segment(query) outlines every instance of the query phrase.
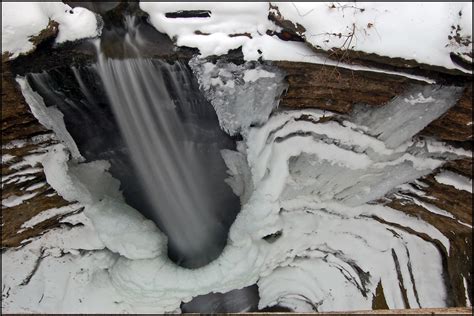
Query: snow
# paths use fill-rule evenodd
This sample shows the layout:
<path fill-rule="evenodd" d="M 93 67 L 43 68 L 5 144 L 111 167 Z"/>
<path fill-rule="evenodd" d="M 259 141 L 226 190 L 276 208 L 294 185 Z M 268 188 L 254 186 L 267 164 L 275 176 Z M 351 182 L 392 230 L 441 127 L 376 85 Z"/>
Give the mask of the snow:
<path fill-rule="evenodd" d="M 28 141 L 24 140 L 14 140 L 9 142 L 9 143 L 2 145 L 2 149 L 5 149 L 20 148 L 28 144 L 39 144 L 45 142 L 54 138 L 54 134 L 43 134 L 31 137 Z"/>
<path fill-rule="evenodd" d="M 410 193 L 429 199 L 437 199 L 434 197 L 428 196 L 424 191 L 416 189 L 414 185 L 412 184 L 403 184 L 395 188 L 403 192 L 407 192 Z"/>
<path fill-rule="evenodd" d="M 258 80 L 260 78 L 271 78 L 275 77 L 275 74 L 261 69 L 251 69 L 247 71 L 244 74 L 243 80 L 246 82 L 254 82 Z"/>
<path fill-rule="evenodd" d="M 441 66 L 450 69 L 458 69 L 465 72 L 470 72 L 454 64 L 450 57 L 450 52 L 465 51 L 460 45 L 453 48 L 448 38 L 452 26 L 462 25 L 461 35 L 472 39 L 472 3 L 382 3 L 372 2 L 322 3 L 275 3 L 283 17 L 303 26 L 306 30 L 303 34 L 306 40 L 315 47 L 327 50 L 334 48 L 350 49 L 394 58 L 399 57 L 425 64 Z M 472 51 L 472 43 L 465 50 Z M 463 17 L 458 16 L 461 10 Z"/>
<path fill-rule="evenodd" d="M 61 2 L 2 2 L 2 54 L 7 52 L 11 54 L 10 59 L 13 59 L 34 49 L 34 44 L 30 41 L 31 37 L 37 36 L 43 30 L 47 27 L 48 23 L 52 20 L 59 23 L 59 32 L 55 42 L 60 43 L 101 35 L 98 29 L 97 18 L 93 12 L 81 7 L 72 8 L 68 5 Z"/>
<path fill-rule="evenodd" d="M 454 187 L 458 190 L 463 190 L 472 193 L 472 179 L 470 179 L 450 171 L 443 171 L 436 175 L 435 176 L 436 181 L 442 184 L 449 185 Z"/>
<path fill-rule="evenodd" d="M 140 4 L 140 8 L 149 14 L 151 24 L 159 31 L 166 34 L 171 38 L 177 38 L 177 45 L 181 46 L 198 47 L 203 57 L 211 55 L 218 55 L 227 53 L 229 50 L 237 48 L 244 44 L 250 38 L 245 35 L 230 37 L 229 35 L 248 33 L 251 36 L 265 33 L 267 29 L 275 29 L 275 26 L 268 19 L 268 3 L 264 2 L 246 3 L 238 3 L 232 2 L 228 3 L 206 2 L 185 3 L 173 2 L 142 2 Z M 165 13 L 186 10 L 208 10 L 212 10 L 210 18 L 166 18 Z M 212 34 L 208 36 L 195 34 L 195 31 Z"/>
<path fill-rule="evenodd" d="M 73 205 L 69 205 L 57 208 L 52 208 L 45 211 L 41 212 L 27 221 L 25 222 L 21 225 L 22 231 L 27 228 L 30 228 L 44 221 L 53 217 L 70 213 L 77 211 L 78 207 L 77 205 L 71 204 Z"/>
<path fill-rule="evenodd" d="M 179 305 L 195 296 L 212 292 L 224 292 L 258 283 L 261 299 L 260 308 L 278 303 L 301 311 L 310 311 L 317 307 L 318 311 L 370 309 L 377 282 L 381 280 L 389 308 L 404 308 L 393 257 L 395 252 L 401 268 L 401 276 L 411 307 L 443 307 L 446 299 L 440 254 L 432 244 L 398 228 L 406 227 L 439 241 L 449 254 L 449 240 L 435 228 L 422 220 L 384 206 L 367 204 L 382 197 L 393 189 L 429 173 L 443 164 L 446 159 L 456 159 L 466 153 L 432 141 L 412 139 L 419 130 L 455 103 L 459 91 L 454 88 L 426 88 L 413 85 L 407 93 L 389 103 L 385 112 L 375 108 L 355 112 L 341 120 L 319 120 L 335 118 L 335 114 L 317 110 L 277 111 L 268 118 L 275 105 L 272 101 L 257 124 L 253 121 L 258 115 L 247 113 L 244 106 L 232 107 L 238 117 L 236 129 L 244 136 L 236 151 L 224 150 L 222 155 L 229 169 L 228 183 L 241 198 L 242 209 L 230 231 L 228 244 L 219 258 L 202 268 L 191 270 L 178 267 L 166 257 L 166 238 L 154 225 L 135 210 L 123 203 L 118 184 L 107 172 L 108 164 L 102 161 L 84 163 L 71 161 L 64 145 L 55 145 L 42 159 L 48 183 L 68 201 L 77 201 L 84 206 L 84 212 L 68 219 L 75 224 L 83 222 L 92 239 L 89 243 L 98 249 L 89 254 L 103 258 L 92 261 L 75 253 L 74 248 L 63 242 L 61 247 L 68 252 L 61 265 L 50 256 L 45 260 L 60 271 L 55 280 L 59 287 L 51 290 L 49 281 L 41 277 L 31 279 L 29 286 L 24 289 L 15 288 L 19 295 L 38 296 L 36 288 L 46 287 L 49 294 L 67 288 L 66 300 L 49 295 L 45 304 L 18 300 L 7 305 L 7 310 L 20 311 L 26 308 L 36 311 L 100 311 L 106 308 L 130 312 L 170 312 L 179 310 Z M 258 87 L 262 79 L 271 83 L 280 76 L 267 67 L 257 68 L 249 65 L 215 64 L 195 59 L 193 66 L 203 88 L 215 87 L 223 96 L 231 95 L 239 85 L 249 84 L 244 77 Z M 79 275 L 78 266 L 92 272 L 80 282 L 62 283 L 66 275 Z M 262 238 L 279 232 L 282 236 L 270 243 Z M 215 104 L 216 111 L 228 111 L 229 104 Z M 208 98 L 212 101 L 223 97 L 215 92 Z M 48 269 L 42 264 L 38 270 L 48 276 Z M 404 130 L 393 138 L 388 131 Z M 113 307 L 109 306 L 111 299 L 121 303 Z M 424 114 L 428 105 L 433 113 Z M 448 216 L 439 210 L 434 210 L 437 214 Z M 84 295 L 90 292 L 100 296 Z"/>
<path fill-rule="evenodd" d="M 463 275 L 463 283 L 465 290 L 466 307 L 470 307 L 472 306 L 470 301 L 469 294 L 468 286 L 466 278 Z"/>
<path fill-rule="evenodd" d="M 87 163 L 77 164 L 73 162 L 68 162 L 69 155 L 64 145 L 60 144 L 52 146 L 42 162 L 47 181 L 64 199 L 71 202 L 78 201 L 88 204 L 98 201 L 105 196 L 108 196 L 120 200 L 124 200 L 119 191 L 120 182 L 112 177 L 107 171 L 110 166 L 109 162 L 95 161 Z"/>
<path fill-rule="evenodd" d="M 10 208 L 21 204 L 25 201 L 30 199 L 37 195 L 36 191 L 35 193 L 28 193 L 20 196 L 14 195 L 9 196 L 8 198 L 2 199 L 2 206 L 8 208 Z"/>
<path fill-rule="evenodd" d="M 425 142 L 421 142 L 420 145 L 425 146 L 430 153 L 434 153 L 452 156 L 466 157 L 468 158 L 472 157 L 472 151 L 466 150 L 462 148 L 452 146 L 443 142 L 437 141 L 433 139 L 426 139 L 426 141 Z"/>
<path fill-rule="evenodd" d="M 238 143 L 238 152 L 224 151 L 223 155 L 228 166 L 234 191 L 242 195 L 243 207 L 230 231 L 228 244 L 219 258 L 202 268 L 191 270 L 178 267 L 166 257 L 166 239 L 155 225 L 121 201 L 117 183 L 107 174 L 107 164 L 103 162 L 84 163 L 71 161 L 63 144 L 52 146 L 42 161 L 48 183 L 67 200 L 79 202 L 85 212 L 63 220 L 86 225 L 69 230 L 59 239 L 54 230 L 24 247 L 34 247 L 43 242 L 51 249 L 26 287 L 15 286 L 11 276 L 5 281 L 12 289 L 5 311 L 88 311 L 167 312 L 179 310 L 180 303 L 202 294 L 227 291 L 258 283 L 262 307 L 279 302 L 300 311 L 311 311 L 314 305 L 300 298 L 305 296 L 318 305 L 318 311 L 369 309 L 377 282 L 381 279 L 390 308 L 403 308 L 404 304 L 398 288 L 398 277 L 393 265 L 392 248 L 403 268 L 409 261 L 414 274 L 419 303 L 415 297 L 409 271 L 404 267 L 401 272 L 410 302 L 413 306 L 432 307 L 445 305 L 445 294 L 440 253 L 434 246 L 419 237 L 405 233 L 390 223 L 404 226 L 437 240 L 449 251 L 449 240 L 436 229 L 423 221 L 387 207 L 365 203 L 380 197 L 396 186 L 412 181 L 441 164 L 426 148 L 410 140 L 410 135 L 404 135 L 405 143 L 390 149 L 385 141 L 370 135 L 370 130 L 353 122 L 358 121 L 353 117 L 341 122 L 332 121 L 318 122 L 321 118 L 335 115 L 316 110 L 277 111 L 261 126 L 247 127 L 243 141 Z M 4 266 L 13 266 L 17 253 L 7 252 L 4 260 L 9 260 Z M 282 235 L 272 244 L 262 238 L 280 231 Z M 410 159 L 420 161 L 421 170 L 416 169 Z M 87 236 L 67 237 L 74 232 L 80 235 L 82 230 Z M 94 250 L 81 255 L 74 249 Z M 56 271 L 52 280 L 45 277 Z M 71 282 L 65 282 L 69 275 L 74 276 Z M 378 223 L 377 218 L 383 219 L 387 224 Z M 65 296 L 55 295 L 64 290 Z"/>
<path fill-rule="evenodd" d="M 145 219 L 142 215 L 122 202 L 109 198 L 105 198 L 98 202 L 86 208 L 85 214 L 92 222 L 98 233 L 100 239 L 108 249 L 130 259 L 145 259 L 154 258 L 161 254 L 166 254 L 166 245 L 167 239 L 158 229 L 154 223 L 150 220 Z"/>
<path fill-rule="evenodd" d="M 3 156 L 2 154 L 1 161 L 2 163 L 6 163 L 15 158 L 16 157 L 9 154 L 4 154 Z"/>
<path fill-rule="evenodd" d="M 27 188 L 26 191 L 33 191 L 38 189 L 46 185 L 46 182 L 42 182 L 35 184 Z"/>
<path fill-rule="evenodd" d="M 430 83 L 434 83 L 435 81 L 426 77 L 397 71 L 393 71 L 352 64 L 341 61 L 330 60 L 326 55 L 314 52 L 306 43 L 287 41 L 283 41 L 273 36 L 265 35 L 249 40 L 243 45 L 242 49 L 245 60 L 256 60 L 260 58 L 270 61 L 288 61 L 310 63 L 328 66 L 335 66 L 356 71 L 365 71 L 381 73 L 392 75 L 401 76 L 423 82 Z M 260 55 L 259 51 L 263 52 Z"/>
<path fill-rule="evenodd" d="M 328 64 L 379 71 L 365 67 L 344 65 L 344 62 L 329 61 L 314 52 L 303 43 L 283 41 L 266 34 L 267 30 L 274 31 L 280 29 L 267 19 L 271 4 L 275 6 L 285 19 L 304 27 L 303 37 L 313 46 L 328 51 L 333 48 L 351 49 L 393 58 L 402 58 L 424 64 L 440 66 L 450 69 L 457 69 L 468 73 L 472 73 L 456 64 L 450 58 L 450 52 L 462 54 L 472 50 L 472 43 L 467 46 L 461 45 L 447 38 L 454 35 L 451 26 L 460 26 L 459 36 L 472 41 L 472 3 L 437 3 L 433 5 L 424 3 L 288 3 L 196 3 L 162 3 L 140 2 L 140 8 L 149 14 L 151 24 L 159 31 L 165 33 L 179 45 L 199 48 L 202 57 L 225 54 L 230 50 L 242 47 L 245 60 L 257 60 L 261 57 L 265 60 L 287 60 Z M 211 11 L 210 18 L 168 18 L 164 15 L 168 12 L 199 9 Z"/>
<path fill-rule="evenodd" d="M 412 199 L 414 203 L 422 207 L 432 213 L 436 214 L 450 218 L 455 218 L 452 214 L 446 211 L 441 209 L 436 206 L 431 204 L 425 203 L 415 198 Z"/>

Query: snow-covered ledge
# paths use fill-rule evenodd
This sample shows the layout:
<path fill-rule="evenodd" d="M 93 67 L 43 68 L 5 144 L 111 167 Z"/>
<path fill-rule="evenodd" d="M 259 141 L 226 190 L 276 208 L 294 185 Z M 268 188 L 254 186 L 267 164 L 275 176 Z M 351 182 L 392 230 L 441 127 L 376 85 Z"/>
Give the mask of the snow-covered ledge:
<path fill-rule="evenodd" d="M 332 54 L 334 50 L 359 52 L 396 59 L 414 62 L 467 73 L 473 73 L 453 61 L 452 54 L 462 58 L 472 65 L 472 3 L 358 3 L 354 2 L 342 3 L 327 2 L 315 3 L 190 3 L 163 3 L 141 2 L 139 7 L 150 15 L 150 21 L 157 29 L 176 41 L 176 45 L 198 48 L 202 56 L 226 54 L 229 50 L 241 47 L 245 60 L 287 60 L 304 62 L 323 63 L 327 62 L 326 58 L 317 54 L 304 43 L 283 41 L 269 34 L 290 30 L 300 36 L 315 49 Z M 208 17 L 181 18 L 169 17 L 168 13 L 187 10 L 201 10 L 209 12 Z M 343 55 L 336 63 L 339 67 L 346 61 Z M 270 14 L 276 24 L 268 19 Z"/>
<path fill-rule="evenodd" d="M 73 8 L 61 2 L 2 2 L 2 55 L 7 54 L 9 59 L 13 59 L 17 57 L 21 54 L 27 54 L 34 50 L 37 44 L 43 38 L 38 38 L 41 33 L 52 26 L 51 21 L 58 24 L 58 33 L 56 39 L 56 43 L 63 43 L 69 41 L 74 41 L 79 39 L 95 37 L 100 35 L 100 23 L 98 23 L 97 16 L 92 12 L 81 7 Z"/>

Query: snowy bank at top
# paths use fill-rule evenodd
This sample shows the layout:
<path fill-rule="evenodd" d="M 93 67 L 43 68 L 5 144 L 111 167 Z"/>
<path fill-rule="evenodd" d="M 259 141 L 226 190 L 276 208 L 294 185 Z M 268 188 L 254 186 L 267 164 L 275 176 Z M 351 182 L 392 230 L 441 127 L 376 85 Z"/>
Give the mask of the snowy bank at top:
<path fill-rule="evenodd" d="M 255 60 L 260 57 L 270 60 L 286 60 L 312 62 L 299 49 L 304 43 L 285 42 L 267 34 L 267 30 L 276 31 L 281 29 L 268 19 L 269 13 L 293 24 L 299 33 L 312 47 L 328 51 L 332 49 L 348 49 L 386 57 L 413 60 L 418 63 L 439 66 L 449 69 L 458 69 L 464 72 L 470 72 L 452 61 L 451 55 L 458 55 L 471 64 L 472 60 L 472 3 L 376 3 L 361 2 L 275 3 L 264 2 L 252 3 L 204 3 L 165 3 L 141 2 L 139 7 L 150 15 L 150 22 L 158 31 L 166 33 L 170 38 L 175 39 L 178 46 L 198 47 L 202 56 L 226 54 L 229 50 L 241 47 L 246 60 Z M 185 15 L 172 16 L 166 13 L 196 10 L 207 11 L 208 14 L 200 17 L 179 17 Z M 307 49 L 307 54 L 314 55 L 314 51 Z M 284 50 L 292 50 L 292 57 Z"/>
<path fill-rule="evenodd" d="M 59 32 L 55 43 L 61 43 L 85 38 L 98 36 L 100 32 L 98 26 L 96 15 L 92 12 L 84 8 L 79 7 L 73 8 L 61 2 L 2 2 L 2 54 L 9 53 L 11 59 L 15 58 L 22 54 L 28 53 L 34 49 L 35 45 L 32 40 L 48 27 L 50 21 L 54 21 L 60 24 L 58 28 Z"/>

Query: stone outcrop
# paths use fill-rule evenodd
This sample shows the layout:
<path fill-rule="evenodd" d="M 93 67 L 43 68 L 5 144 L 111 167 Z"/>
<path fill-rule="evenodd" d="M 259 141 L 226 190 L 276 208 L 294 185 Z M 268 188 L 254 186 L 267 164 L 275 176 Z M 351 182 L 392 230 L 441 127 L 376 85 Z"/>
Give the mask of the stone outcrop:
<path fill-rule="evenodd" d="M 42 212 L 49 209 L 64 206 L 69 204 L 47 184 L 41 164 L 29 165 L 25 162 L 25 157 L 44 152 L 51 146 L 58 142 L 54 134 L 40 124 L 31 112 L 10 72 L 8 64 L 3 64 L 2 75 L 2 206 L 2 247 L 18 247 L 25 240 L 43 233 L 48 230 L 59 225 L 60 216 L 53 217 L 30 228 L 22 229 L 22 224 Z M 7 207 L 3 205 L 3 201 L 16 196 L 22 196 L 29 193 L 35 196 L 17 205 Z"/>
<path fill-rule="evenodd" d="M 280 105 L 285 107 L 298 108 L 306 107 L 323 109 L 342 113 L 346 113 L 350 112 L 355 104 L 362 103 L 371 106 L 379 106 L 385 104 L 397 95 L 403 92 L 412 80 L 404 77 L 372 72 L 356 71 L 337 67 L 314 64 L 281 61 L 274 63 L 287 73 L 288 89 L 287 93 L 283 95 Z"/>

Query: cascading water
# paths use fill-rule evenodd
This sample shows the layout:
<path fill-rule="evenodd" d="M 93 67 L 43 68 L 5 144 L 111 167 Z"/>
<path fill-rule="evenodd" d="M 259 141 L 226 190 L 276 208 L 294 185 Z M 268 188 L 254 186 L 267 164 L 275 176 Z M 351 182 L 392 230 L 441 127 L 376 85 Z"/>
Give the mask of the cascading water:
<path fill-rule="evenodd" d="M 133 30 L 137 21 L 129 18 L 124 20 L 126 28 L 123 51 L 130 59 L 107 59 L 99 48 L 99 62 L 89 67 L 64 69 L 48 73 L 30 74 L 28 78 L 31 85 L 44 99 L 47 105 L 56 105 L 64 115 L 66 127 L 75 140 L 82 155 L 89 161 L 103 159 L 110 161 L 112 174 L 120 180 L 126 201 L 156 223 L 168 237 L 168 252 L 171 259 L 184 266 L 192 268 L 204 265 L 217 257 L 225 245 L 227 232 L 240 207 L 238 199 L 225 182 L 227 168 L 221 155 L 220 150 L 235 148 L 234 140 L 220 129 L 215 111 L 200 93 L 194 77 L 188 66 L 179 61 L 171 64 L 158 60 L 138 58 L 140 34 Z"/>
<path fill-rule="evenodd" d="M 26 77 L 32 89 L 41 95 L 47 107 L 56 106 L 64 116 L 64 123 L 86 161 L 105 160 L 111 163 L 110 173 L 121 182 L 121 189 L 126 202 L 156 223 L 168 237 L 168 257 L 183 266 L 193 268 L 205 265 L 219 255 L 226 243 L 228 230 L 240 208 L 239 199 L 225 181 L 228 176 L 228 171 L 221 154 L 222 149 L 235 149 L 235 140 L 221 130 L 215 110 L 203 95 L 190 68 L 179 60 L 171 64 L 158 60 L 140 58 L 139 53 L 156 46 L 146 45 L 151 38 L 159 36 L 146 28 L 147 24 L 140 23 L 134 18 L 125 18 L 122 29 L 115 27 L 104 30 L 100 42 L 95 42 L 98 52 L 98 63 L 92 66 L 55 69 L 48 72 L 30 74 Z M 184 312 L 234 312 L 257 309 L 258 295 L 255 285 L 217 295 L 203 295 L 181 306 Z"/>
<path fill-rule="evenodd" d="M 212 127 L 213 116 L 200 105 L 185 95 L 192 88 L 187 68 L 179 63 L 169 65 L 163 62 L 141 59 L 111 60 L 102 59 L 97 67 L 123 136 L 130 151 L 131 159 L 145 190 L 153 209 L 146 215 L 161 224 L 169 238 L 171 248 L 190 257 L 195 258 L 207 253 L 206 263 L 218 254 L 222 247 L 220 240 L 225 235 L 226 227 L 219 221 L 218 214 L 224 212 L 229 207 L 222 198 L 226 194 L 222 187 L 223 183 L 217 176 L 223 165 L 220 150 L 228 139 L 218 140 L 222 136 L 218 129 Z M 174 91 L 173 95 L 167 91 Z"/>

